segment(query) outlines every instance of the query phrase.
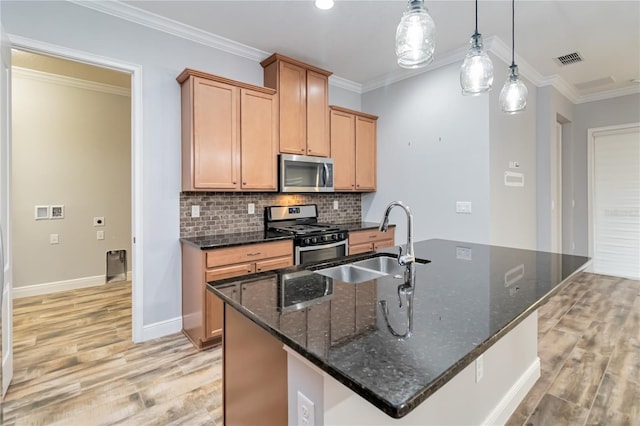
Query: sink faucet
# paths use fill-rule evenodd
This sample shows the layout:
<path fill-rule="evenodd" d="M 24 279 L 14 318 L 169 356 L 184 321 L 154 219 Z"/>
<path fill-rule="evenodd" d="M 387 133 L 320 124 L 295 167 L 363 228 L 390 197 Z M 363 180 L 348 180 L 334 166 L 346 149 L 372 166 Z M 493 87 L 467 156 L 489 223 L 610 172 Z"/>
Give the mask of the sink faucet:
<path fill-rule="evenodd" d="M 413 241 L 413 216 L 409 207 L 400 201 L 393 201 L 387 207 L 384 215 L 379 227 L 379 231 L 386 232 L 388 228 L 389 215 L 394 206 L 398 206 L 402 208 L 406 214 L 407 218 L 407 243 L 406 254 L 402 255 L 402 247 L 400 247 L 398 262 L 401 265 L 407 265 L 412 263 L 415 261 Z"/>
<path fill-rule="evenodd" d="M 412 336 L 413 330 L 413 297 L 415 285 L 415 264 L 408 264 L 405 273 L 405 280 L 403 284 L 399 285 L 397 289 L 399 304 L 399 308 L 403 308 L 403 301 L 402 296 L 406 297 L 405 298 L 407 321 L 406 329 L 404 333 L 399 332 L 391 325 L 389 310 L 386 300 L 380 300 L 378 303 L 382 310 L 383 316 L 386 323 L 387 327 L 391 334 L 401 340 L 407 340 Z"/>

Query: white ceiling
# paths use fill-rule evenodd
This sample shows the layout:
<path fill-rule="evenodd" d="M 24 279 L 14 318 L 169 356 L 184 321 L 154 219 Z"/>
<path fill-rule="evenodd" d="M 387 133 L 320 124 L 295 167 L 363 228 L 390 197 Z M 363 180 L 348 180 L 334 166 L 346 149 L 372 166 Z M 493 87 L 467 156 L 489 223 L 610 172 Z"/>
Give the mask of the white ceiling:
<path fill-rule="evenodd" d="M 365 91 L 412 73 L 397 66 L 394 49 L 395 29 L 406 6 L 406 1 L 357 1 L 337 0 L 333 10 L 323 11 L 315 8 L 312 0 L 266 1 L 201 1 L 126 1 L 119 4 L 120 9 L 153 19 L 167 18 L 257 49 L 265 53 L 278 52 L 331 71 L 337 76 L 360 84 Z M 630 82 L 640 78 L 640 0 L 614 1 L 569 1 L 517 0 L 516 5 L 516 61 L 524 74 L 536 84 L 554 84 L 575 100 L 640 92 L 640 84 Z M 437 26 L 435 65 L 461 60 L 474 28 L 474 2 L 469 0 L 424 1 Z M 491 50 L 498 56 L 509 62 L 511 44 L 511 2 L 506 0 L 479 0 L 479 29 Z M 561 67 L 552 60 L 556 57 L 576 51 L 582 55 L 584 62 Z M 497 62 L 495 66 L 507 66 Z"/>

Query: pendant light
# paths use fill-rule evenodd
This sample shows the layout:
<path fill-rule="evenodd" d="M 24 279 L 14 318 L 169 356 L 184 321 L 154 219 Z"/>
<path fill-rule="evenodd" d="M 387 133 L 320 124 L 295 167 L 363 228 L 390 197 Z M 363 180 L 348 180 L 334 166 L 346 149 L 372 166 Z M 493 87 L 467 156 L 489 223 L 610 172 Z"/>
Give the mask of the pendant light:
<path fill-rule="evenodd" d="M 493 79 L 493 64 L 487 53 L 483 48 L 482 37 L 478 30 L 478 0 L 475 0 L 475 31 L 470 40 L 470 48 L 466 56 L 460 71 L 460 82 L 463 95 L 478 95 L 490 91 L 492 87 Z"/>
<path fill-rule="evenodd" d="M 406 68 L 417 68 L 425 66 L 432 61 L 435 48 L 435 25 L 433 20 L 424 6 L 424 0 L 408 0 L 408 6 L 401 19 L 396 32 L 396 49 L 397 61 L 400 66 Z"/>
<path fill-rule="evenodd" d="M 512 0 L 512 62 L 509 75 L 501 91 L 499 101 L 502 111 L 509 114 L 514 114 L 523 111 L 526 107 L 527 103 L 528 91 L 526 85 L 519 79 L 518 72 L 518 68 L 515 62 L 515 38 L 514 34 L 515 18 L 515 0 Z"/>

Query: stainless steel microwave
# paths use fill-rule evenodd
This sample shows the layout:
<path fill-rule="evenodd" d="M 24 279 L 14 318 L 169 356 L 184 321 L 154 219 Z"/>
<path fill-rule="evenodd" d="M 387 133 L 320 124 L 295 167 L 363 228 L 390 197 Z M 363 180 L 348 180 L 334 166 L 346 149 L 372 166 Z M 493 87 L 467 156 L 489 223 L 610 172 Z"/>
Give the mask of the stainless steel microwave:
<path fill-rule="evenodd" d="M 334 183 L 333 175 L 334 167 L 332 158 L 317 157 L 298 155 L 280 154 L 279 170 L 280 192 L 290 193 L 293 192 L 334 192 Z"/>

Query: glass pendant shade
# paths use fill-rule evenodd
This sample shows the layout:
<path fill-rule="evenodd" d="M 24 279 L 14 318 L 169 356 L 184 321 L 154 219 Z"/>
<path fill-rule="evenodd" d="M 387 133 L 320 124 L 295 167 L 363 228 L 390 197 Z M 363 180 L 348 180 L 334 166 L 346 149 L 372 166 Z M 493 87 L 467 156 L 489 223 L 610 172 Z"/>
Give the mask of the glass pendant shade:
<path fill-rule="evenodd" d="M 526 108 L 528 95 L 528 90 L 526 86 L 518 76 L 518 70 L 516 65 L 512 65 L 510 68 L 511 72 L 500 93 L 499 101 L 501 108 L 504 113 L 513 114 L 523 111 Z"/>
<path fill-rule="evenodd" d="M 398 64 L 402 67 L 407 68 L 416 68 L 425 66 L 432 61 L 435 48 L 435 23 L 425 8 L 422 0 L 410 0 L 408 8 L 403 15 L 396 31 L 396 52 Z"/>
<path fill-rule="evenodd" d="M 471 46 L 462 65 L 460 75 L 460 82 L 463 95 L 478 95 L 490 91 L 493 83 L 493 64 L 487 53 L 483 50 L 482 38 L 480 34 L 476 33 L 471 37 Z"/>

